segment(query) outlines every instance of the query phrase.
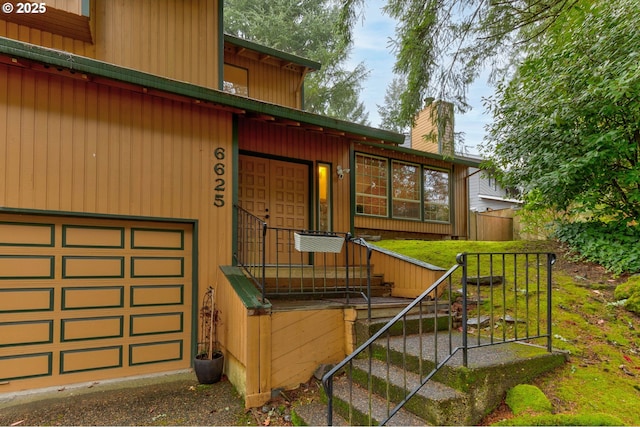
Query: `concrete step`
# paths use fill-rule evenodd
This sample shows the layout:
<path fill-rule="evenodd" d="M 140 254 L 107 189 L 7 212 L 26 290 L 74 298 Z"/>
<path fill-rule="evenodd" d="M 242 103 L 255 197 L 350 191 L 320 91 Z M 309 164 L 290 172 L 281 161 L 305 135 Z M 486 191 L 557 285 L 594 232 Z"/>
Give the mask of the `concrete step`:
<path fill-rule="evenodd" d="M 366 389 L 355 383 L 350 382 L 346 376 L 342 375 L 335 378 L 333 385 L 333 391 L 334 395 L 333 404 L 336 411 L 347 421 L 349 425 L 379 425 L 388 417 L 388 411 L 393 408 L 388 408 L 386 400 L 375 394 L 369 395 Z M 398 426 L 420 426 L 429 425 L 426 421 L 415 415 L 403 408 L 388 421 L 385 425 Z M 350 405 L 351 411 L 347 410 Z"/>
<path fill-rule="evenodd" d="M 464 368 L 462 350 L 458 350 L 444 366 L 434 375 L 433 380 L 465 393 L 467 403 L 459 408 L 465 424 L 476 424 L 483 416 L 499 404 L 507 390 L 518 384 L 528 383 L 540 375 L 552 370 L 566 362 L 568 354 L 561 352 L 547 352 L 546 348 L 521 342 L 512 342 L 489 345 L 490 340 L 482 337 L 479 341 L 481 346 L 468 349 L 468 365 Z M 449 342 L 454 350 L 462 345 L 462 334 L 457 332 L 436 334 L 413 335 L 405 337 L 395 336 L 376 343 L 374 353 L 378 355 L 386 355 L 388 351 L 392 363 L 417 373 L 430 371 L 445 360 L 449 353 Z M 475 338 L 469 338 L 469 345 L 478 344 Z"/>
<path fill-rule="evenodd" d="M 405 316 L 404 321 L 395 323 L 387 332 L 388 335 L 393 336 L 409 335 L 434 332 L 437 328 L 438 331 L 445 331 L 458 325 L 449 324 L 451 321 L 447 313 L 443 313 L 445 306 L 438 310 L 438 314 L 434 313 L 435 307 L 424 310 L 422 314 L 414 312 Z M 394 317 L 383 317 L 375 318 L 372 313 L 372 321 L 358 320 L 354 325 L 358 345 L 362 344 L 387 324 Z"/>
<path fill-rule="evenodd" d="M 465 424 L 466 420 L 463 416 L 464 412 L 458 409 L 466 405 L 465 394 L 435 381 L 429 381 L 405 404 L 404 408 L 433 425 L 456 425 Z M 370 360 L 359 359 L 354 361 L 353 379 L 367 389 L 370 379 L 372 388 L 377 395 L 386 396 L 396 405 L 406 398 L 407 394 L 418 387 L 424 377 L 412 372 L 404 370 L 394 365 L 389 365 L 379 360 Z"/>

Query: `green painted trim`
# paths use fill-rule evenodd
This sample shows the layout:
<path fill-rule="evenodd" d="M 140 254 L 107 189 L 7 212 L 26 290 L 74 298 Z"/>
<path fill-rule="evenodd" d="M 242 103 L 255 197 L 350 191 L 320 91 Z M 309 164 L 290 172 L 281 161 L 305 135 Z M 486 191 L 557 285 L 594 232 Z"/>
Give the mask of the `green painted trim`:
<path fill-rule="evenodd" d="M 184 285 L 180 284 L 173 285 L 132 285 L 130 288 L 130 307 L 144 307 L 159 306 L 163 306 L 184 305 Z M 135 304 L 135 297 L 134 293 L 136 289 L 162 289 L 164 288 L 178 288 L 180 291 L 180 298 L 179 302 L 162 303 L 152 304 Z"/>
<path fill-rule="evenodd" d="M 55 50 L 10 39 L 0 36 L 0 53 L 13 57 L 21 58 L 56 67 L 61 67 L 90 75 L 94 75 L 118 81 L 149 89 L 153 89 L 243 110 L 279 117 L 321 127 L 355 134 L 377 140 L 400 144 L 404 142 L 404 135 L 389 131 L 366 126 L 287 107 L 277 105 L 231 94 L 221 91 L 174 80 L 122 67 L 62 51 Z"/>
<path fill-rule="evenodd" d="M 86 318 L 61 319 L 60 342 L 64 342 L 87 341 L 104 339 L 113 338 L 120 338 L 124 337 L 124 316 L 119 316 L 90 317 Z M 91 336 L 93 337 L 66 339 L 65 336 L 65 327 L 67 323 L 96 320 L 103 320 L 106 319 L 115 319 L 119 320 L 120 326 L 120 330 L 119 334 L 115 335 Z"/>
<path fill-rule="evenodd" d="M 129 366 L 147 365 L 148 364 L 167 362 L 171 361 L 182 360 L 184 359 L 184 345 L 183 340 L 171 340 L 169 341 L 163 341 L 146 343 L 138 344 L 133 344 L 129 346 Z M 133 351 L 135 348 L 153 345 L 164 344 L 168 343 L 180 343 L 180 353 L 179 357 L 175 358 L 168 358 L 145 362 L 133 363 Z"/>
<path fill-rule="evenodd" d="M 355 237 L 355 225 L 356 203 L 356 167 L 355 158 L 356 154 L 355 150 L 354 143 L 350 143 L 349 156 L 350 168 L 353 172 L 349 174 L 350 186 L 350 197 L 351 199 L 349 208 L 350 228 L 350 233 Z"/>
<path fill-rule="evenodd" d="M 385 254 L 395 258 L 397 258 L 409 263 L 434 271 L 447 271 L 445 268 L 439 267 L 422 261 L 417 259 L 402 255 L 396 252 L 374 245 L 376 243 L 368 242 L 371 249 L 377 252 Z"/>
<path fill-rule="evenodd" d="M 129 336 L 135 336 L 158 335 L 172 333 L 179 333 L 184 331 L 184 312 L 169 312 L 165 313 L 157 313 L 147 314 L 131 315 L 129 318 Z M 156 318 L 165 316 L 174 316 L 179 315 L 179 329 L 171 330 L 165 330 L 156 332 L 134 333 L 134 320 L 138 318 Z"/>
<path fill-rule="evenodd" d="M 238 215 L 236 207 L 238 203 L 239 181 L 239 157 L 240 153 L 239 146 L 238 117 L 234 115 L 232 123 L 232 168 L 233 172 L 232 185 L 232 204 L 233 208 L 232 217 L 232 254 L 237 254 L 238 250 Z M 238 263 L 234 255 L 231 260 L 234 266 Z"/>
<path fill-rule="evenodd" d="M 177 230 L 157 229 L 149 228 L 131 227 L 131 249 L 146 249 L 169 250 L 184 250 L 184 230 Z M 137 246 L 135 243 L 135 231 L 155 231 L 165 233 L 179 233 L 181 240 L 179 247 L 173 247 Z"/>
<path fill-rule="evenodd" d="M 124 256 L 62 256 L 62 279 L 95 278 L 124 278 Z M 88 259 L 99 260 L 97 259 L 106 260 L 108 259 L 113 260 L 120 260 L 120 275 L 97 276 L 90 275 L 82 276 L 71 276 L 67 274 L 66 269 L 67 269 L 66 262 L 67 260 L 71 260 L 73 259 Z"/>
<path fill-rule="evenodd" d="M 231 285 L 247 310 L 254 311 L 259 313 L 270 312 L 272 306 L 270 302 L 262 303 L 262 295 L 250 280 L 244 275 L 239 267 L 233 266 L 219 266 L 220 269 Z"/>
<path fill-rule="evenodd" d="M 231 44 L 250 50 L 269 56 L 284 60 L 313 70 L 321 70 L 321 63 L 314 61 L 292 54 L 276 49 L 272 48 L 244 39 L 225 33 L 224 36 L 224 41 Z"/>
<path fill-rule="evenodd" d="M 399 146 L 391 146 L 372 142 L 360 141 L 359 143 L 363 145 L 378 148 L 385 150 L 427 158 L 465 166 L 478 167 L 485 160 L 480 160 L 458 156 L 450 156 L 432 153 Z"/>
<path fill-rule="evenodd" d="M 62 351 L 60 353 L 60 359 L 59 370 L 60 374 L 64 374 L 80 372 L 94 371 L 108 369 L 119 368 L 123 367 L 123 356 L 122 345 L 118 345 L 116 346 L 112 346 L 82 349 Z M 64 368 L 64 359 L 66 354 L 81 353 L 87 353 L 99 350 L 107 350 L 109 349 L 115 349 L 119 350 L 119 360 L 118 364 L 106 366 L 91 368 L 72 370 L 66 371 Z"/>
<path fill-rule="evenodd" d="M 88 287 L 62 287 L 61 304 L 61 310 L 65 311 L 70 310 L 100 309 L 111 308 L 124 308 L 124 286 L 94 286 Z M 120 305 L 103 305 L 93 306 L 71 307 L 66 307 L 66 294 L 67 290 L 73 291 L 74 290 L 107 290 L 109 289 L 120 290 Z"/>
<path fill-rule="evenodd" d="M 130 278 L 163 278 L 184 277 L 184 257 L 136 257 L 131 256 Z M 179 274 L 169 275 L 135 275 L 135 260 L 180 260 L 181 265 Z"/>
<path fill-rule="evenodd" d="M 81 7 L 81 14 L 86 17 L 90 17 L 90 1 L 92 0 L 82 0 Z"/>
<path fill-rule="evenodd" d="M 79 225 L 74 225 L 62 224 L 62 247 L 75 248 L 103 248 L 124 249 L 124 239 L 125 231 L 124 227 L 95 226 Z M 67 244 L 67 229 L 83 229 L 87 230 L 91 229 L 110 230 L 120 230 L 120 245 L 75 245 Z"/>
<path fill-rule="evenodd" d="M 55 261 L 54 263 L 55 256 L 25 255 L 0 255 L 0 258 L 9 259 L 49 259 L 50 263 L 50 272 L 48 276 L 0 276 L 0 280 L 22 280 L 45 279 L 53 279 L 54 277 Z"/>
<path fill-rule="evenodd" d="M 48 216 L 63 217 L 80 218 L 103 219 L 142 221 L 151 222 L 193 223 L 197 220 L 196 219 L 188 218 L 156 217 L 128 215 L 107 214 L 66 211 L 43 210 L 7 207 L 0 207 L 0 213 L 25 214 L 40 216 Z M 0 48 L 2 39 L 0 36 Z"/>
<path fill-rule="evenodd" d="M 24 222 L 18 222 L 0 221 L 0 224 L 15 225 L 20 226 L 24 225 L 28 226 L 32 226 L 49 227 L 51 232 L 50 235 L 51 239 L 49 244 L 40 244 L 18 243 L 4 243 L 0 242 L 0 246 L 26 247 L 55 247 L 55 225 L 53 224 L 32 223 Z"/>
<path fill-rule="evenodd" d="M 38 357 L 46 356 L 48 360 L 48 372 L 46 373 L 23 376 L 4 377 L 0 377 L 0 381 L 4 381 L 24 379 L 40 377 L 48 376 L 52 376 L 52 352 L 43 352 L 41 353 L 35 353 L 23 355 L 18 355 L 4 356 L 0 357 L 0 361 L 4 360 L 15 359 L 26 359 Z M 24 362 L 28 364 L 28 361 Z"/>
<path fill-rule="evenodd" d="M 196 345 L 190 345 L 191 351 L 190 360 L 194 360 L 197 349 L 198 334 L 199 294 L 199 277 L 198 273 L 199 267 L 199 222 L 195 221 L 192 225 L 192 272 L 191 295 L 191 342 Z"/>
<path fill-rule="evenodd" d="M 218 0 L 218 18 L 217 27 L 218 33 L 217 35 L 218 41 L 218 89 L 223 91 L 224 83 L 224 0 Z"/>
<path fill-rule="evenodd" d="M 10 313 L 33 312 L 40 312 L 53 311 L 54 303 L 54 288 L 11 288 L 9 289 L 0 289 L 0 294 L 3 292 L 23 292 L 44 291 L 48 291 L 49 295 L 49 307 L 45 309 L 45 308 L 34 309 L 12 310 L 0 310 L 0 313 Z M 0 298 L 4 299 L 6 297 L 0 297 Z"/>
<path fill-rule="evenodd" d="M 0 327 L 9 325 L 32 324 L 48 324 L 49 328 L 49 336 L 48 340 L 28 342 L 22 342 L 6 344 L 0 344 L 0 348 L 20 346 L 36 345 L 41 344 L 49 344 L 53 343 L 53 320 L 33 320 L 29 321 L 0 322 Z"/>

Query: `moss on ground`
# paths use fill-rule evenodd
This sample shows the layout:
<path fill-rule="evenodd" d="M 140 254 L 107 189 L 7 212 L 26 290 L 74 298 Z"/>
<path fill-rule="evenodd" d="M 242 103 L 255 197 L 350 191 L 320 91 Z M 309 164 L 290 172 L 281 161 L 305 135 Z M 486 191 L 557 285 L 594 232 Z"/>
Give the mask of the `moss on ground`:
<path fill-rule="evenodd" d="M 570 353 L 569 363 L 540 378 L 535 382 L 553 403 L 555 415 L 546 415 L 536 421 L 519 417 L 512 425 L 640 425 L 640 413 L 637 409 L 637 403 L 640 399 L 640 317 L 640 276 L 631 277 L 617 289 L 609 277 L 601 276 L 597 266 L 587 266 L 572 264 L 559 255 L 559 261 L 553 269 L 553 347 Z M 545 243 L 520 241 L 512 242 L 424 241 L 390 240 L 378 242 L 384 247 L 431 264 L 447 268 L 455 263 L 455 255 L 461 252 L 523 252 L 546 251 Z M 614 303 L 626 298 L 625 306 Z"/>
<path fill-rule="evenodd" d="M 521 384 L 510 389 L 507 393 L 505 401 L 515 415 L 519 415 L 525 412 L 542 413 L 552 413 L 552 407 L 551 403 L 540 389 L 535 386 L 527 384 Z"/>

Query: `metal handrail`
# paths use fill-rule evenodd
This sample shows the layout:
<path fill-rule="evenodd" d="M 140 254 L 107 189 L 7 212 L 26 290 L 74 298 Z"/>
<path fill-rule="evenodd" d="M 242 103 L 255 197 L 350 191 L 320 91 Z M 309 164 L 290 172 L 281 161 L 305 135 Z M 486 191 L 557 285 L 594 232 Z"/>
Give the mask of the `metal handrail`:
<path fill-rule="evenodd" d="M 333 418 L 333 381 L 335 376 L 348 366 L 349 381 L 349 394 L 352 395 L 353 383 L 351 377 L 354 361 L 368 351 L 369 365 L 368 379 L 369 383 L 369 424 L 371 424 L 372 369 L 373 349 L 375 343 L 386 335 L 387 339 L 387 376 L 389 376 L 390 363 L 389 359 L 390 343 L 389 332 L 398 322 L 403 322 L 402 330 L 405 355 L 402 362 L 406 364 L 406 318 L 413 309 L 420 307 L 419 331 L 418 335 L 420 347 L 418 359 L 420 375 L 419 384 L 411 390 L 405 390 L 404 398 L 391 409 L 388 386 L 387 387 L 387 416 L 380 424 L 385 424 L 459 351 L 463 351 L 463 366 L 468 367 L 468 349 L 473 348 L 541 338 L 547 338 L 547 351 L 552 352 L 551 309 L 552 267 L 555 262 L 555 255 L 548 253 L 516 254 L 471 254 L 463 253 L 456 256 L 457 264 L 451 267 L 447 272 L 364 343 L 323 376 L 322 382 L 328 399 L 327 423 L 332 426 Z M 505 301 L 507 291 L 506 282 L 506 260 L 513 256 L 513 305 L 518 323 L 518 301 L 525 306 L 526 326 L 524 335 L 518 335 L 517 327 L 514 328 L 514 337 L 507 337 L 504 325 L 502 338 L 494 336 L 494 305 L 502 305 L 502 319 L 506 323 L 507 313 Z M 434 294 L 436 306 L 434 324 L 434 368 L 423 376 L 422 367 L 423 341 L 422 318 L 422 303 Z M 452 309 L 452 274 L 462 267 L 462 304 L 461 317 L 462 345 L 454 347 L 452 343 L 452 327 L 454 313 Z M 448 303 L 447 320 L 449 337 L 448 344 L 448 352 L 443 356 L 438 356 L 438 313 L 438 288 L 444 284 L 448 284 L 449 299 Z M 487 270 L 481 268 L 481 261 L 485 261 L 489 267 L 489 301 L 488 308 L 490 315 L 489 338 L 480 339 L 482 310 L 488 310 L 480 305 L 480 273 Z M 467 313 L 470 309 L 468 291 L 473 288 L 474 280 L 478 298 L 476 305 L 478 326 L 476 341 L 469 343 L 468 336 L 470 332 Z M 546 331 L 542 331 L 539 325 L 542 319 L 540 294 L 546 292 Z M 524 289 L 518 289 L 518 268 L 524 269 Z M 542 289 L 540 273 L 542 264 L 546 266 L 546 286 Z M 529 294 L 534 294 L 535 314 L 530 316 Z M 536 320 L 537 330 L 532 333 L 529 329 L 529 318 Z M 494 291 L 494 285 L 499 285 L 494 273 L 496 269 L 501 277 L 499 291 Z M 503 300 L 494 304 L 494 293 L 501 291 Z M 468 273 L 474 269 L 470 264 L 469 259 L 475 261 L 475 279 Z M 525 298 L 523 303 L 519 293 L 524 292 Z M 404 364 L 405 386 L 407 368 Z M 532 281 L 530 269 L 535 269 Z M 351 417 L 351 402 L 348 402 Z M 546 257 L 546 263 L 542 262 L 542 257 Z"/>

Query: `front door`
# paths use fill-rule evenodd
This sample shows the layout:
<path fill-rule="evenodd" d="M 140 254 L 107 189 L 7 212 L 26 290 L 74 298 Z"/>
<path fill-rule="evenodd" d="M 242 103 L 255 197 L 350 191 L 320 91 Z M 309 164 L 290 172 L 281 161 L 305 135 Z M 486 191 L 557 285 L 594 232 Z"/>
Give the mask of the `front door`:
<path fill-rule="evenodd" d="M 239 156 L 239 184 L 238 201 L 240 206 L 265 221 L 270 228 L 267 238 L 266 247 L 266 258 L 268 264 L 283 264 L 300 263 L 300 257 L 293 247 L 293 230 L 304 230 L 309 228 L 309 172 L 308 165 L 250 156 L 243 155 Z M 276 233 L 273 228 L 279 229 Z"/>

